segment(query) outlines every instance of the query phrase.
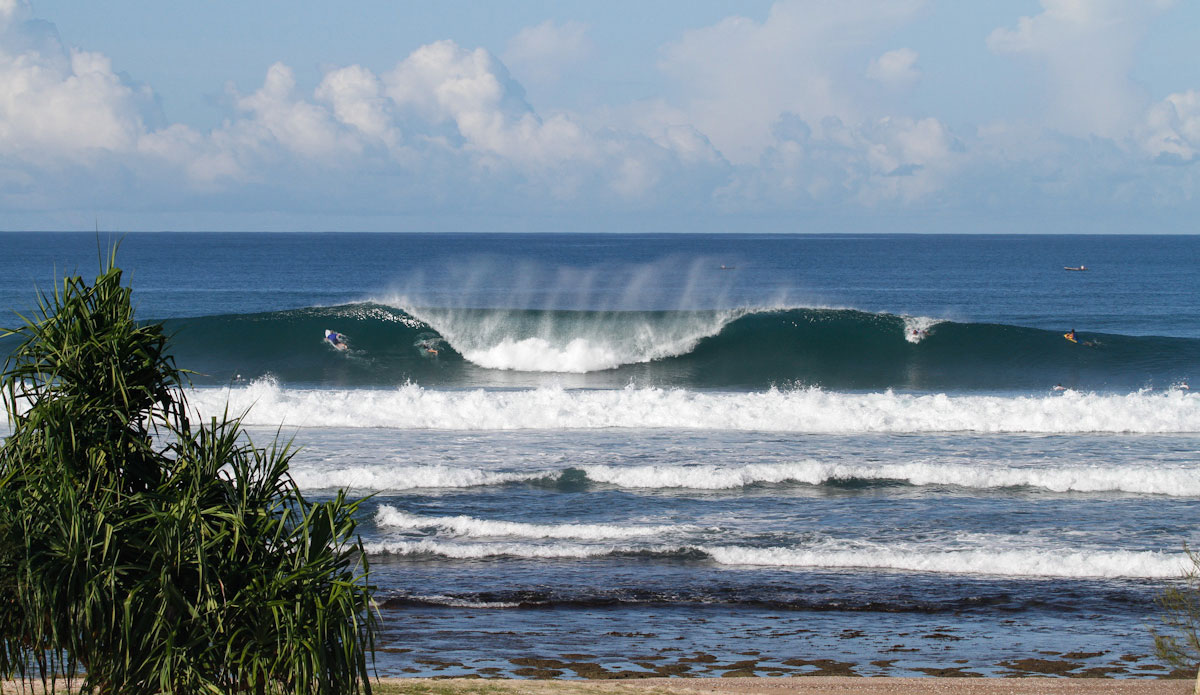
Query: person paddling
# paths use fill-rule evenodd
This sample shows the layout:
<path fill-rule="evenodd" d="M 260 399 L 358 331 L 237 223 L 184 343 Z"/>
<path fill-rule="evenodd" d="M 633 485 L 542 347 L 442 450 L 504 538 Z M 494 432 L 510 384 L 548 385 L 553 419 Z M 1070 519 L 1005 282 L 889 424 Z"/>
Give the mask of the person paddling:
<path fill-rule="evenodd" d="M 346 350 L 348 347 L 345 341 L 345 336 L 337 332 L 326 329 L 325 332 L 325 340 L 329 342 L 334 349 L 342 350 Z"/>

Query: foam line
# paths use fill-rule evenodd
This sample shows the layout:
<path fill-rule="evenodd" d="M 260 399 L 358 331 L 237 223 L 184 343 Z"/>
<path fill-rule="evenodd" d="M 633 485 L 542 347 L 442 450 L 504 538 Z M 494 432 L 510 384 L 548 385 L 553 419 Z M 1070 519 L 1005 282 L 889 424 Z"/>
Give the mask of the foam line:
<path fill-rule="evenodd" d="M 379 467 L 359 466 L 337 467 L 297 463 L 291 470 L 292 477 L 302 489 L 326 489 L 399 490 L 427 488 L 460 488 L 501 485 L 512 482 L 534 480 L 554 475 L 549 472 L 501 472 L 472 468 L 458 468 L 440 465 Z"/>
<path fill-rule="evenodd" d="M 749 485 L 791 482 L 818 485 L 841 480 L 896 480 L 919 486 L 948 485 L 979 489 L 1014 487 L 1033 487 L 1058 492 L 1125 492 L 1190 497 L 1200 496 L 1200 466 L 1166 467 L 1138 465 L 1116 466 L 1092 465 L 1025 467 L 985 464 L 949 464 L 926 462 L 886 464 L 862 464 L 828 463 L 809 460 L 804 462 L 773 464 L 751 464 L 736 466 L 688 465 L 636 466 L 628 467 L 600 465 L 582 467 L 590 480 L 628 488 L 732 489 Z"/>
<path fill-rule="evenodd" d="M 511 391 L 470 390 L 466 391 L 434 390 L 411 385 L 389 390 L 285 389 L 269 378 L 241 388 L 196 388 L 189 394 L 191 405 L 202 417 L 221 416 L 228 402 L 230 412 L 248 411 L 246 424 L 270 426 L 367 427 L 410 429 L 475 430 L 633 428 L 770 431 L 810 433 L 926 432 L 1043 433 L 1200 433 L 1200 395 L 1184 392 L 1137 392 L 1121 395 L 1069 392 L 1039 396 L 912 395 L 887 392 L 862 394 L 832 392 L 816 388 L 737 393 L 630 387 L 613 390 L 569 390 L 552 387 Z"/>
<path fill-rule="evenodd" d="M 381 527 L 392 529 L 415 530 L 434 528 L 460 537 L 511 537 L 533 539 L 579 539 L 584 540 L 625 539 L 660 535 L 685 530 L 692 527 L 663 525 L 645 526 L 624 526 L 609 524 L 541 524 L 490 520 L 464 516 L 433 517 L 412 514 L 385 504 L 376 513 L 376 523 Z"/>
<path fill-rule="evenodd" d="M 1064 548 L 999 549 L 983 548 L 963 550 L 931 549 L 890 549 L 883 546 L 850 548 L 823 547 L 810 549 L 776 548 L 757 548 L 738 546 L 661 546 L 649 547 L 579 544 L 486 543 L 453 543 L 426 539 L 419 541 L 377 542 L 364 545 L 368 553 L 418 557 L 457 559 L 518 558 L 527 559 L 586 559 L 625 553 L 674 557 L 690 552 L 701 553 L 715 563 L 732 567 L 778 567 L 812 569 L 856 569 L 890 571 L 909 571 L 956 575 L 984 575 L 1037 578 L 1043 577 L 1164 578 L 1181 576 L 1189 561 L 1185 554 L 1150 551 L 1080 550 Z"/>

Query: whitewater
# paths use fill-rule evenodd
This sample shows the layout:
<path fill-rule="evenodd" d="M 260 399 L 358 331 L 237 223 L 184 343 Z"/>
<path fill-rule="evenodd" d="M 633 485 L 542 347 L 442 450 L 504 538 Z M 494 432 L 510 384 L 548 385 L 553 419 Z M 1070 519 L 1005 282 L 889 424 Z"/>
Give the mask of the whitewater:
<path fill-rule="evenodd" d="M 1178 389 L 1112 395 L 1069 391 L 1017 397 L 893 393 L 845 394 L 817 388 L 770 389 L 755 393 L 721 393 L 628 386 L 622 389 L 583 390 L 554 387 L 514 390 L 434 390 L 411 384 L 390 390 L 286 389 L 269 377 L 240 388 L 191 390 L 188 400 L 198 416 L 205 419 L 223 413 L 227 405 L 249 424 L 318 427 L 381 427 L 403 429 L 481 430 L 618 428 L 657 428 L 812 433 L 895 432 L 1071 433 L 1075 432 L 1200 433 L 1200 395 Z"/>
<path fill-rule="evenodd" d="M 184 393 L 195 422 L 236 415 L 254 444 L 292 443 L 291 476 L 302 494 L 319 502 L 343 490 L 363 500 L 355 517 L 381 610 L 379 666 L 382 675 L 525 675 L 522 658 L 595 662 L 607 670 L 722 675 L 716 665 L 769 663 L 773 673 L 811 672 L 787 662 L 847 663 L 856 674 L 920 676 L 948 664 L 973 673 L 1005 676 L 1023 658 L 1071 660 L 1071 674 L 1162 675 L 1147 627 L 1156 620 L 1155 598 L 1190 566 L 1184 547 L 1200 545 L 1200 395 L 1188 387 L 1200 374 L 1200 237 L 809 235 L 131 234 L 122 245 L 140 319 L 165 322 L 177 364 L 190 371 Z M 53 286 L 54 268 L 91 268 L 95 257 L 95 235 L 0 234 L 0 306 L 28 310 L 32 285 Z M 325 329 L 345 334 L 350 349 L 337 352 L 322 340 Z M 1088 273 L 1062 272 L 1084 262 Z"/>

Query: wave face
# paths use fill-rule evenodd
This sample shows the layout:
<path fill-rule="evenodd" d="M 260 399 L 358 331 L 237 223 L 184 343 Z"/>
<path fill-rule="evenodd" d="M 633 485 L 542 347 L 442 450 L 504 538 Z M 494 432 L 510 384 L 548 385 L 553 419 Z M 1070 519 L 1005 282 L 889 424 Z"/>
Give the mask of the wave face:
<path fill-rule="evenodd" d="M 649 386 L 764 389 L 773 385 L 797 384 L 844 390 L 914 389 L 943 391 L 1044 389 L 1055 384 L 1086 390 L 1115 391 L 1168 387 L 1200 371 L 1200 339 L 1081 334 L 1081 344 L 1067 343 L 1060 332 L 1008 325 L 955 322 L 844 309 L 750 309 L 707 311 L 558 311 L 459 309 L 401 309 L 376 302 L 245 315 L 212 316 L 169 321 L 179 362 L 198 372 L 197 384 L 234 383 L 270 375 L 286 384 L 325 386 L 389 386 L 410 382 L 431 386 L 534 386 L 553 382 L 570 387 L 612 387 L 635 383 Z M 326 328 L 348 335 L 350 350 L 337 352 L 321 340 Z"/>

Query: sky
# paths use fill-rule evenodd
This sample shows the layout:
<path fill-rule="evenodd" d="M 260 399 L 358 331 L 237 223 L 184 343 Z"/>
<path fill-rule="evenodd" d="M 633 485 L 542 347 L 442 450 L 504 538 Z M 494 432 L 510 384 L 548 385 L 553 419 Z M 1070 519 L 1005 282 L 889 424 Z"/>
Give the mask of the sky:
<path fill-rule="evenodd" d="M 705 232 L 1200 233 L 1200 2 L 1189 0 L 745 0 L 576 1 L 396 0 L 164 3 L 147 0 L 0 0 L 0 228 L 5 230 L 470 231 Z"/>

